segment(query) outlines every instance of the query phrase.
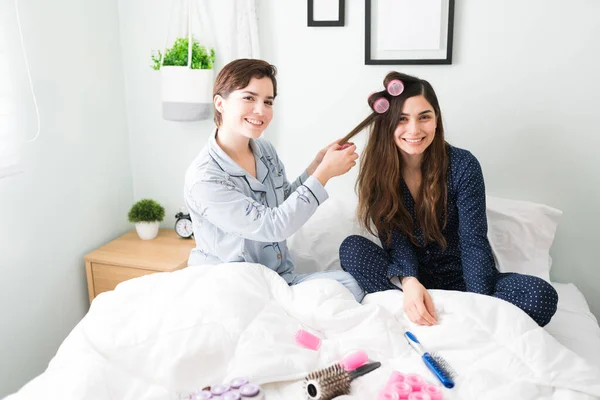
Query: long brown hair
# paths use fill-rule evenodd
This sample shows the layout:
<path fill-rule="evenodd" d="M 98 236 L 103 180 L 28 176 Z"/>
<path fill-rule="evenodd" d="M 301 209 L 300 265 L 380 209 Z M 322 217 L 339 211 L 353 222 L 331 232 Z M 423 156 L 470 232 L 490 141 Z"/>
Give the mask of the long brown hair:
<path fill-rule="evenodd" d="M 394 139 L 394 132 L 400 121 L 403 105 L 407 98 L 423 95 L 433 108 L 437 121 L 434 139 L 430 146 L 425 150 L 421 167 L 422 181 L 415 203 L 416 222 L 422 230 L 426 242 L 437 242 L 442 248 L 446 248 L 446 240 L 442 232 L 446 226 L 447 216 L 447 181 L 448 157 L 442 121 L 442 116 L 437 97 L 429 82 L 412 76 L 396 72 L 390 72 L 384 80 L 384 86 L 393 79 L 400 79 L 404 85 L 404 90 L 398 97 L 391 96 L 385 91 L 372 94 L 369 99 L 370 106 L 378 97 L 386 97 L 390 105 L 389 109 L 383 114 L 372 113 L 339 142 L 344 143 L 367 127 L 371 127 L 366 147 L 362 153 L 358 178 L 356 184 L 359 202 L 358 215 L 361 224 L 372 233 L 377 234 L 389 244 L 394 230 L 398 230 L 409 238 L 413 244 L 420 246 L 415 237 L 413 220 L 403 201 L 402 171 L 404 166 L 402 157 Z"/>

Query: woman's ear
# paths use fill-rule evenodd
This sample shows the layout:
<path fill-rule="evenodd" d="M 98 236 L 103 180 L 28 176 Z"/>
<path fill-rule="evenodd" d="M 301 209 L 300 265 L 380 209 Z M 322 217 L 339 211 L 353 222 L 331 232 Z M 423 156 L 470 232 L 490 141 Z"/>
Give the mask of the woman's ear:
<path fill-rule="evenodd" d="M 215 108 L 218 112 L 222 114 L 223 112 L 223 105 L 224 101 L 223 97 L 217 94 L 218 95 L 215 95 L 213 100 Z"/>

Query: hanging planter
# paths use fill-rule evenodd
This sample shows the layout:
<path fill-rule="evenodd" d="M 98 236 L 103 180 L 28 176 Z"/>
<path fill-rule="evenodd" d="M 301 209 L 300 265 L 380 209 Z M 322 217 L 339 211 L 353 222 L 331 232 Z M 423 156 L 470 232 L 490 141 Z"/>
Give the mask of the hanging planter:
<path fill-rule="evenodd" d="M 162 115 L 164 119 L 176 121 L 193 121 L 209 119 L 212 113 L 213 107 L 212 91 L 214 76 L 215 49 L 200 43 L 192 34 L 191 0 L 187 0 L 187 37 L 178 37 L 170 48 L 166 48 L 163 55 L 160 51 L 152 55 L 153 69 L 161 71 L 161 87 Z"/>

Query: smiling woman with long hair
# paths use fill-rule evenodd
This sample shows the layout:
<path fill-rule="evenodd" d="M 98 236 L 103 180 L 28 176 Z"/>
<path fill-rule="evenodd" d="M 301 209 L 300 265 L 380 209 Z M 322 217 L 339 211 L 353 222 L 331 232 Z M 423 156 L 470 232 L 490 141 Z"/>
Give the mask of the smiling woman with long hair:
<path fill-rule="evenodd" d="M 369 103 L 374 111 L 343 140 L 347 140 L 365 128 L 370 126 L 370 134 L 363 154 L 357 183 L 359 219 L 366 228 L 380 237 L 383 249 L 362 236 L 351 236 L 345 239 L 340 248 L 340 257 L 343 269 L 353 275 L 367 293 L 398 288 L 399 284 L 404 292 L 404 310 L 411 321 L 424 325 L 437 324 L 434 306 L 427 289 L 459 290 L 494 296 L 510 302 L 523 310 L 542 326 L 547 324 L 556 311 L 558 296 L 553 287 L 542 279 L 527 275 L 498 272 L 487 237 L 487 226 L 484 179 L 479 162 L 469 151 L 452 146 L 445 141 L 441 110 L 433 87 L 425 80 L 392 71 L 384 80 L 385 90 L 369 95 Z"/>

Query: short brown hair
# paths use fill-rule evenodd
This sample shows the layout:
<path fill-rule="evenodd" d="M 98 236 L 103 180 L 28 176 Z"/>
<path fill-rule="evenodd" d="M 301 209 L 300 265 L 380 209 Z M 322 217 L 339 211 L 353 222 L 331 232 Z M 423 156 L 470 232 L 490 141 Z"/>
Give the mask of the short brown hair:
<path fill-rule="evenodd" d="M 220 71 L 215 81 L 213 89 L 213 99 L 217 94 L 226 99 L 230 93 L 236 90 L 244 88 L 247 86 L 252 78 L 262 78 L 266 77 L 270 78 L 273 84 L 273 97 L 277 95 L 276 67 L 263 60 L 257 59 L 237 59 L 224 66 Z M 217 127 L 221 125 L 222 121 L 221 113 L 215 107 L 214 112 L 214 120 Z"/>

